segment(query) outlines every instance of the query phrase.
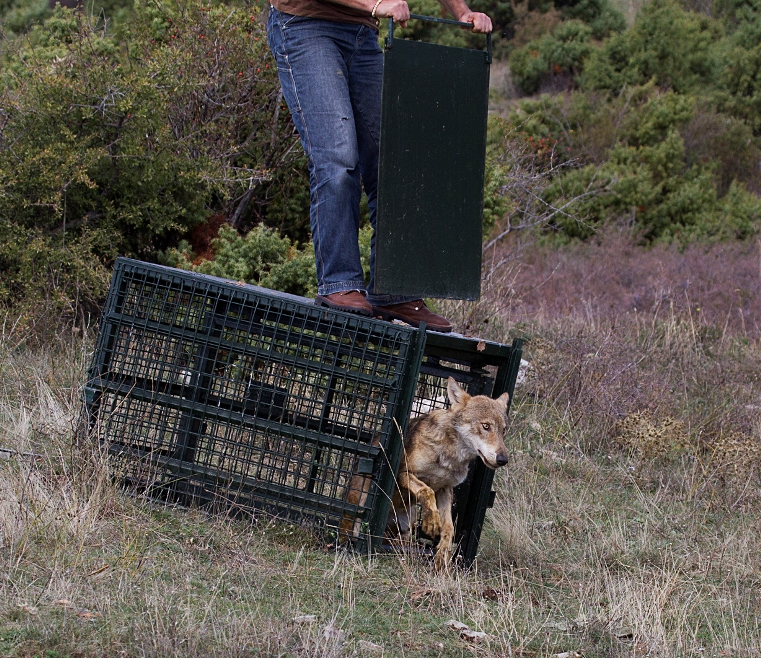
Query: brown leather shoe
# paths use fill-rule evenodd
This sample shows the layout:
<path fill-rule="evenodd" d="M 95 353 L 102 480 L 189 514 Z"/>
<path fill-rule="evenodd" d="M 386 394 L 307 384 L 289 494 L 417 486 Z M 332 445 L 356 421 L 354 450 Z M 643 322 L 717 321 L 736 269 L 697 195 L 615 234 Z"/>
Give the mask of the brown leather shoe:
<path fill-rule="evenodd" d="M 446 333 L 451 332 L 452 328 L 452 324 L 445 318 L 430 311 L 427 307 L 424 301 L 422 299 L 404 303 L 384 306 L 372 306 L 373 315 L 378 316 L 385 320 L 400 320 L 415 327 L 419 326 L 421 322 L 425 322 L 428 329 L 439 332 Z"/>
<path fill-rule="evenodd" d="M 319 295 L 315 297 L 315 304 L 318 306 L 323 306 L 338 310 L 355 313 L 365 316 L 371 316 L 373 309 L 362 293 L 357 290 L 350 290 L 330 294 L 323 296 Z"/>

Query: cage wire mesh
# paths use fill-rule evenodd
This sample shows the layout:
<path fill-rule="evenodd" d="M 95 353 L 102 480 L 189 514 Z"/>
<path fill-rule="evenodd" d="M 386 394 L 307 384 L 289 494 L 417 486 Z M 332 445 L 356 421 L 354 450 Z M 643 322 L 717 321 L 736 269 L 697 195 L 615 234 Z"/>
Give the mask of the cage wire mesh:
<path fill-rule="evenodd" d="M 235 512 L 269 514 L 326 531 L 332 537 L 364 548 L 382 536 L 404 430 L 409 417 L 447 406 L 446 380 L 451 375 L 472 394 L 512 389 L 508 371 L 520 349 L 497 346 L 485 354 L 474 349 L 474 342 L 421 332 L 411 328 L 315 307 L 310 300 L 206 276 L 119 258 L 104 311 L 99 339 L 85 392 L 91 431 L 111 451 L 115 477 L 152 497 Z M 464 512 L 473 506 L 458 497 L 457 508 Z M 457 532 L 466 536 L 474 530 L 460 522 Z M 476 510 L 478 535 L 485 508 Z"/>

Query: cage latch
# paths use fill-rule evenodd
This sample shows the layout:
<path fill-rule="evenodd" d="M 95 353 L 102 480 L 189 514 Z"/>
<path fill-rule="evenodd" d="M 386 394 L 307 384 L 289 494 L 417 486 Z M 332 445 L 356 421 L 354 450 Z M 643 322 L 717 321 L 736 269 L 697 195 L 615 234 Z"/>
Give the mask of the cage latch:
<path fill-rule="evenodd" d="M 357 469 L 357 473 L 361 475 L 368 475 L 373 473 L 374 464 L 374 460 L 370 458 L 360 458 L 358 462 Z"/>

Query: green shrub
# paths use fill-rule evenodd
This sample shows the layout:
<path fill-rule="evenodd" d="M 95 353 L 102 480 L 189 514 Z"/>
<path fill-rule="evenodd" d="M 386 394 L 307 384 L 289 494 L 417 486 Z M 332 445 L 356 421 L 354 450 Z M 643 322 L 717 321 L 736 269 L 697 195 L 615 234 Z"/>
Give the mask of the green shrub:
<path fill-rule="evenodd" d="M 0 0 L 0 24 L 7 37 L 22 33 L 31 25 L 40 22 L 51 14 L 49 6 L 48 0 Z M 0 46 L 0 52 L 2 52 L 2 46 Z"/>
<path fill-rule="evenodd" d="M 741 183 L 755 194 L 761 193 L 761 176 L 759 176 L 759 164 L 761 160 L 761 139 L 755 136 L 749 123 L 728 113 L 719 111 L 713 107 L 704 98 L 696 103 L 692 118 L 679 130 L 685 142 L 685 155 L 687 165 L 712 162 L 715 166 L 715 180 L 719 196 L 726 195 L 733 182 Z"/>
<path fill-rule="evenodd" d="M 727 33 L 731 36 L 733 43 L 747 49 L 751 49 L 761 42 L 761 0 L 715 0 L 713 4 L 713 14 L 719 17 L 723 24 Z"/>
<path fill-rule="evenodd" d="M 103 242 L 107 237 L 91 232 L 74 241 L 52 240 L 41 231 L 9 222 L 0 222 L 0 312 L 12 312 L 9 317 L 16 323 L 15 332 L 23 336 L 32 331 L 40 337 L 58 333 L 62 328 L 75 322 L 81 326 L 87 326 L 100 315 L 99 303 L 110 278 L 110 272 L 94 254 L 94 243 Z"/>
<path fill-rule="evenodd" d="M 486 42 L 484 35 L 478 34 L 452 26 L 412 19 L 406 28 L 399 28 L 394 32 L 398 37 L 457 47 L 464 47 L 484 50 Z M 508 46 L 507 40 L 512 36 L 512 24 L 516 16 L 511 3 L 498 0 L 471 0 L 468 5 L 472 11 L 486 13 L 491 18 L 493 26 L 493 47 L 496 54 L 505 52 Z M 454 18 L 444 10 L 438 0 L 408 0 L 411 13 L 425 16 Z M 384 34 L 387 21 L 383 20 L 381 27 Z"/>
<path fill-rule="evenodd" d="M 405 28 L 395 28 L 395 37 L 440 44 L 455 47 L 468 47 L 468 38 L 466 32 L 454 26 L 438 24 L 431 22 L 412 19 Z M 454 18 L 443 10 L 441 4 L 436 0 L 409 0 L 410 13 L 426 16 Z M 387 18 L 382 21 L 384 31 L 387 23 Z M 483 46 L 485 39 L 481 37 L 481 45 Z"/>
<path fill-rule="evenodd" d="M 565 237 L 588 238 L 602 225 L 616 220 L 631 223 L 644 240 L 734 239 L 755 235 L 759 224 L 759 200 L 746 187 L 756 182 L 759 150 L 747 125 L 716 112 L 689 95 L 660 91 L 652 82 L 615 96 L 578 91 L 564 96 L 545 96 L 519 102 L 507 121 L 523 135 L 532 151 L 543 158 L 549 149 L 558 162 L 569 166 L 557 167 L 541 196 L 550 208 L 564 208 L 552 216 L 549 225 Z"/>
<path fill-rule="evenodd" d="M 562 23 L 550 34 L 540 38 L 515 51 L 510 58 L 510 67 L 515 83 L 526 93 L 535 93 L 543 80 L 553 75 L 564 74 L 578 75 L 582 69 L 584 61 L 591 51 L 592 28 L 579 20 L 570 20 Z"/>
<path fill-rule="evenodd" d="M 256 227 L 243 236 L 227 224 L 220 228 L 218 237 L 210 242 L 215 254 L 214 260 L 203 260 L 199 263 L 194 263 L 195 256 L 187 242 L 183 241 L 178 248 L 168 250 L 165 262 L 171 266 L 238 281 L 242 281 L 268 288 L 306 296 L 313 296 L 316 291 L 314 252 L 311 243 L 301 250 L 286 237 L 280 237 L 277 232 L 262 225 Z"/>
<path fill-rule="evenodd" d="M 581 199 L 571 209 L 570 216 L 559 215 L 554 226 L 570 237 L 586 238 L 607 222 L 628 218 L 644 241 L 678 241 L 682 243 L 698 240 L 744 239 L 758 234 L 761 223 L 761 200 L 748 192 L 741 183 L 732 182 L 728 193 L 720 199 L 714 181 L 714 168 L 710 163 L 685 166 L 684 144 L 678 133 L 672 129 L 663 141 L 653 145 L 639 147 L 620 145 L 611 150 L 610 160 L 601 167 L 591 165 L 571 171 L 548 188 L 545 199 L 551 205 L 560 206 L 589 189 L 593 181 L 608 186 L 605 193 Z"/>
<path fill-rule="evenodd" d="M 299 149 L 300 157 L 272 172 L 272 179 L 255 198 L 254 210 L 247 222 L 258 223 L 262 220 L 266 225 L 299 242 L 304 243 L 310 241 L 310 187 L 306 155 Z M 247 223 L 242 222 L 245 228 Z"/>
<path fill-rule="evenodd" d="M 717 75 L 718 65 L 716 45 L 723 33 L 720 24 L 708 17 L 683 10 L 675 0 L 653 0 L 644 6 L 631 29 L 623 33 L 614 35 L 605 42 L 602 49 L 592 52 L 580 80 L 585 89 L 602 89 L 617 92 L 627 85 L 642 85 L 652 79 L 661 87 L 667 87 L 679 92 L 687 92 L 701 85 L 711 84 Z"/>
<path fill-rule="evenodd" d="M 508 209 L 508 201 L 503 192 L 507 181 L 508 173 L 505 167 L 489 158 L 486 163 L 484 191 L 484 203 L 482 229 L 483 237 L 487 238 L 494 228 L 504 216 Z"/>
<path fill-rule="evenodd" d="M 714 212 L 706 214 L 703 221 L 687 227 L 679 237 L 681 242 L 685 243 L 695 240 L 744 240 L 758 236 L 761 231 L 761 200 L 756 195 L 749 193 L 743 184 L 733 181 L 726 195 L 717 202 Z"/>
<path fill-rule="evenodd" d="M 510 68 L 513 80 L 520 90 L 527 94 L 535 93 L 539 88 L 540 82 L 551 73 L 549 63 L 546 56 L 539 50 L 540 40 L 530 42 L 525 46 L 513 52 L 510 58 Z"/>
<path fill-rule="evenodd" d="M 3 127 L 0 137 L 0 225 L 5 234 L 18 231 L 20 241 L 37 245 L 38 252 L 53 259 L 43 265 L 53 271 L 69 252 L 93 264 L 93 277 L 118 254 L 151 260 L 173 245 L 194 225 L 219 209 L 232 215 L 246 190 L 272 192 L 273 170 L 286 171 L 293 161 L 293 131 L 287 111 L 283 113 L 279 87 L 257 8 L 200 7 L 137 2 L 133 21 L 125 29 L 127 44 L 117 43 L 107 28 L 78 12 L 57 8 L 42 25 L 34 27 L 5 53 L 0 99 Z M 0 302 L 8 307 L 28 302 L 22 296 L 46 296 L 42 279 L 38 289 L 4 286 Z M 22 260 L 6 263 L 11 270 L 24 271 Z M 78 291 L 58 291 L 74 300 Z"/>
<path fill-rule="evenodd" d="M 582 21 L 590 26 L 594 39 L 602 39 L 616 32 L 622 32 L 626 26 L 623 14 L 606 0 L 585 0 L 569 1 L 555 0 L 555 6 L 561 9 L 562 16 L 567 20 L 574 19 Z"/>
<path fill-rule="evenodd" d="M 715 102 L 719 108 L 741 119 L 753 130 L 756 135 L 761 135 L 761 43 L 751 48 L 747 48 L 740 46 L 729 48 L 723 53 L 724 63 L 724 73 L 720 78 L 719 88 L 715 96 Z"/>

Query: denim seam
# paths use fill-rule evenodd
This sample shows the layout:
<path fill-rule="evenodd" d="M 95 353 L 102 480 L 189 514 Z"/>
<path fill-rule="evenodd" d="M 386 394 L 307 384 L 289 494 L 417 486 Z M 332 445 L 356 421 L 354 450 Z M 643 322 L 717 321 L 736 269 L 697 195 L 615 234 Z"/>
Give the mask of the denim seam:
<path fill-rule="evenodd" d="M 347 69 L 348 69 L 356 53 L 360 46 L 358 42 L 362 31 L 362 27 L 365 27 L 360 25 L 360 29 L 357 32 L 355 38 L 355 45 L 354 49 L 352 53 L 346 62 Z"/>

